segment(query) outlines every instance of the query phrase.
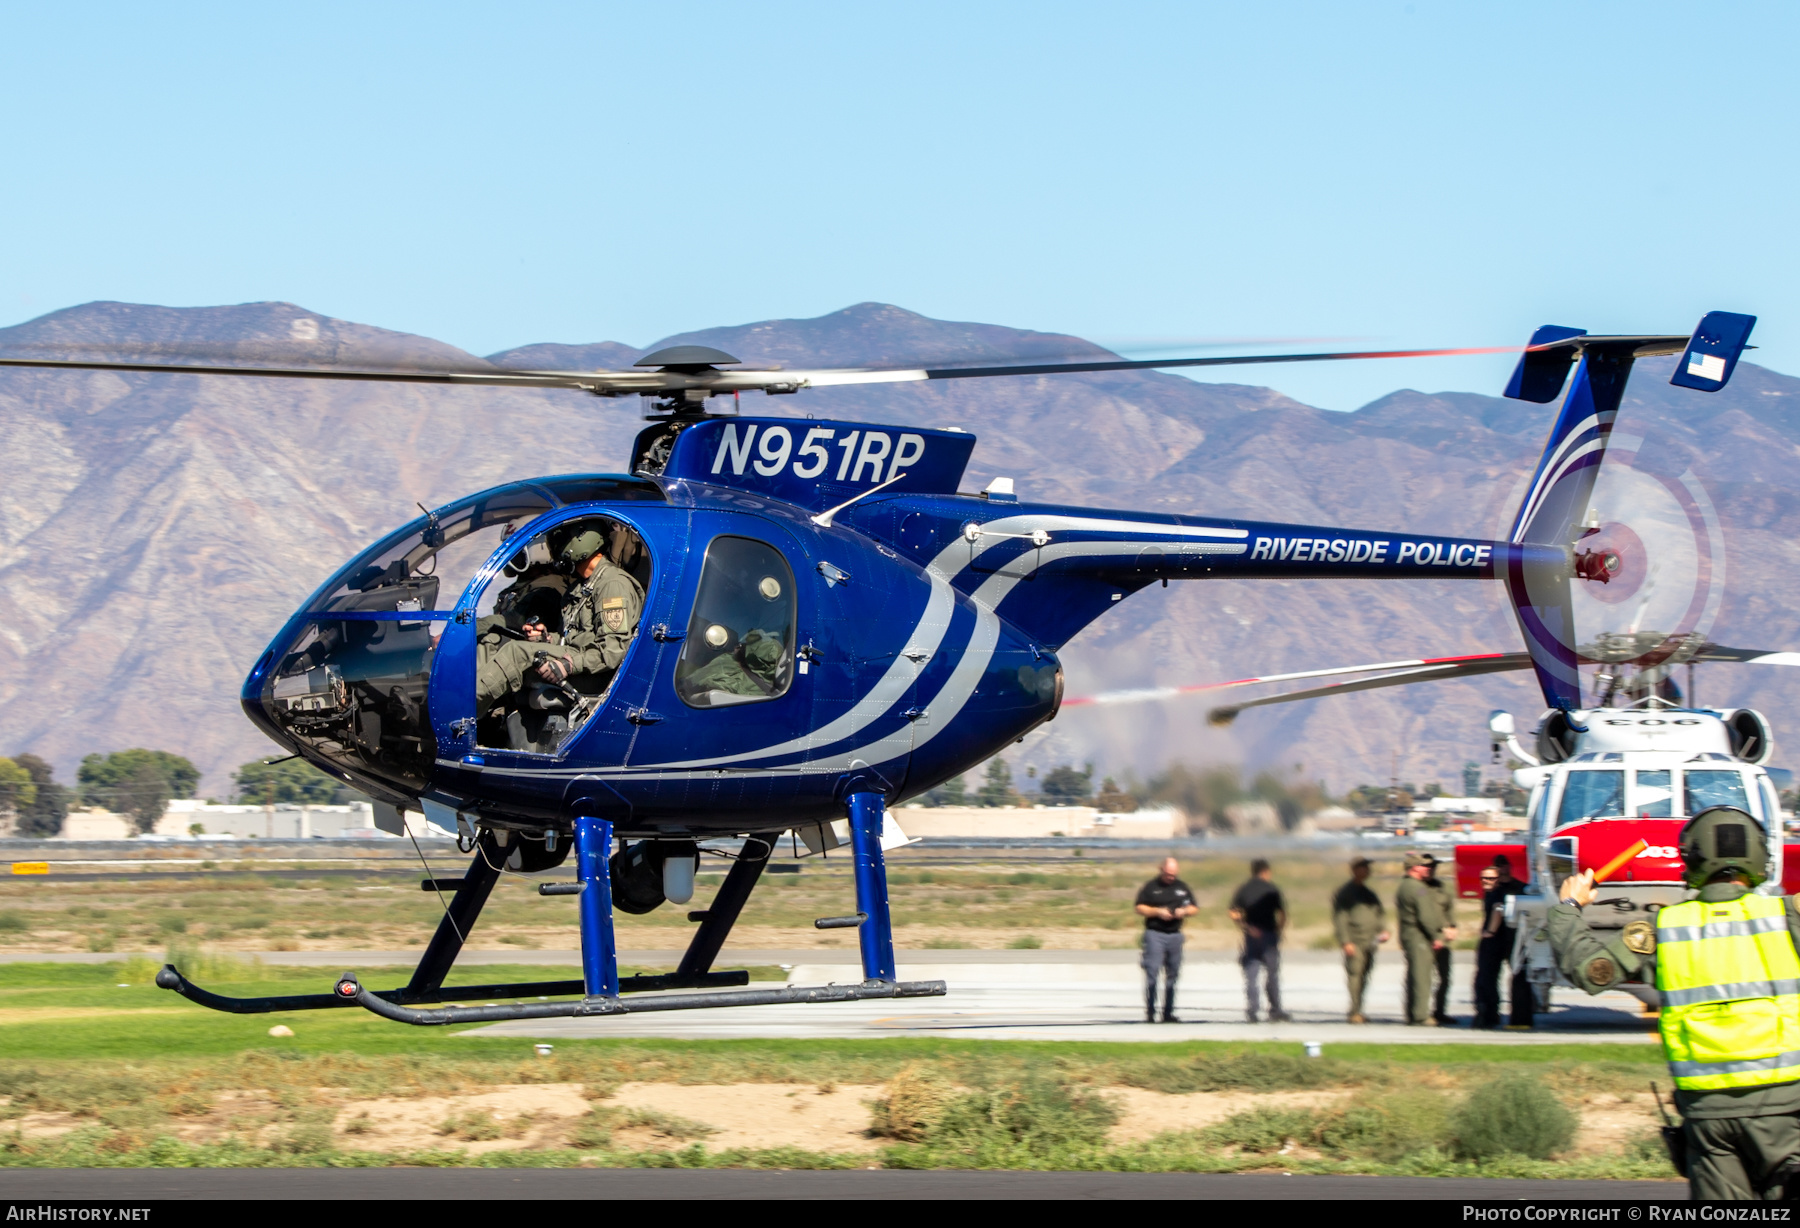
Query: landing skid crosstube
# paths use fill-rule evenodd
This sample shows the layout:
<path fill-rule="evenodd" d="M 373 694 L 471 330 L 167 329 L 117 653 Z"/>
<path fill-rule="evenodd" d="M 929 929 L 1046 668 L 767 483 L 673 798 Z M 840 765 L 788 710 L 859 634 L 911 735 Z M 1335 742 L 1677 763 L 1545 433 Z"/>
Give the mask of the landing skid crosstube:
<path fill-rule="evenodd" d="M 717 991 L 748 985 L 747 971 L 712 971 L 712 966 L 775 847 L 779 833 L 756 833 L 746 841 L 673 974 L 618 977 L 608 860 L 613 824 L 601 818 L 579 816 L 574 825 L 583 967 L 583 980 L 444 987 L 443 983 L 495 886 L 505 854 L 484 831 L 474 856 L 407 987 L 371 992 L 347 972 L 330 993 L 233 999 L 188 982 L 173 965 L 164 965 L 155 983 L 211 1009 L 240 1014 L 360 1006 L 386 1018 L 418 1025 L 482 1023 L 519 1019 L 609 1016 L 656 1011 L 945 995 L 945 982 L 899 982 L 896 978 L 883 851 L 879 845 L 885 799 L 865 792 L 848 798 L 859 912 L 867 918 L 859 928 L 864 977 L 862 984 L 695 993 L 622 1001 L 622 994 L 681 989 Z M 558 997 L 578 994 L 580 1000 L 418 1009 L 450 998 Z"/>

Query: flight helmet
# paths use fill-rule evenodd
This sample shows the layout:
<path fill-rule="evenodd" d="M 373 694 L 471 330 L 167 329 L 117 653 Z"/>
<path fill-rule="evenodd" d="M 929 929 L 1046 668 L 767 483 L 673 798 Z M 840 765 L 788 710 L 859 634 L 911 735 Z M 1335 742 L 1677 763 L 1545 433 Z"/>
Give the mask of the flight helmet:
<path fill-rule="evenodd" d="M 1685 882 L 1697 889 L 1722 870 L 1735 868 L 1753 886 L 1760 885 L 1767 877 L 1768 844 L 1766 834 L 1761 824 L 1743 809 L 1714 805 L 1686 822 L 1679 836 L 1679 846 L 1685 866 Z"/>

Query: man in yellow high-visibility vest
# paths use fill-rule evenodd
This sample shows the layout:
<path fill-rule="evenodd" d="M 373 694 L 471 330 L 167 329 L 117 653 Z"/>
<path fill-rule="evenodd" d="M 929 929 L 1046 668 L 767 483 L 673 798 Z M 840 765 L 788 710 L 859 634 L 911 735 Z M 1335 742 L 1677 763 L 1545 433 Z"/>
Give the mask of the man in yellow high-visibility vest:
<path fill-rule="evenodd" d="M 1683 828 L 1679 842 L 1689 885 L 1698 889 L 1698 898 L 1660 909 L 1654 922 L 1636 920 L 1607 940 L 1586 926 L 1581 911 L 1597 894 L 1591 870 L 1567 879 L 1548 918 L 1549 938 L 1563 975 L 1592 995 L 1628 977 L 1653 980 L 1661 995 L 1660 1032 L 1684 1123 L 1685 1171 L 1696 1199 L 1780 1199 L 1800 1195 L 1800 912 L 1793 897 L 1755 892 L 1769 874 L 1769 846 L 1765 830 L 1750 814 L 1734 808 L 1714 807 L 1694 817 Z"/>

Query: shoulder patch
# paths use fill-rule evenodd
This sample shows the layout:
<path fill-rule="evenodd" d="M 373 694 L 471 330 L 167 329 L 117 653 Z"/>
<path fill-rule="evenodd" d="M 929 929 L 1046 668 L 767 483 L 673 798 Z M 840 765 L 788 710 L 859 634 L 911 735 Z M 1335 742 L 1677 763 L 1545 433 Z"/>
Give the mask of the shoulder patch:
<path fill-rule="evenodd" d="M 625 608 L 626 602 L 623 597 L 609 597 L 602 600 L 602 609 L 620 609 Z"/>
<path fill-rule="evenodd" d="M 1629 923 L 1624 929 L 1622 936 L 1622 944 L 1629 950 L 1636 954 L 1643 955 L 1651 954 L 1656 949 L 1656 935 L 1654 926 L 1649 921 L 1640 920 Z"/>
<path fill-rule="evenodd" d="M 1584 970 L 1587 980 L 1597 987 L 1603 988 L 1612 984 L 1617 977 L 1617 969 L 1612 959 L 1605 956 L 1597 956 L 1588 962 Z"/>

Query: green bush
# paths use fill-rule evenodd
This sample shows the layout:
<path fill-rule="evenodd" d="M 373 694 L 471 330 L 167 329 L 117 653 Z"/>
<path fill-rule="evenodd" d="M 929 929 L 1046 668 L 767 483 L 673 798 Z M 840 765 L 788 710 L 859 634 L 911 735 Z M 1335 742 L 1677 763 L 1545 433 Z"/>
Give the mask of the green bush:
<path fill-rule="evenodd" d="M 1317 1130 L 1317 1116 L 1312 1110 L 1267 1106 L 1260 1107 L 1235 1115 L 1205 1130 L 1202 1135 L 1207 1143 L 1220 1148 L 1234 1146 L 1243 1152 L 1264 1153 L 1279 1151 L 1290 1142 L 1309 1144 L 1314 1141 Z"/>
<path fill-rule="evenodd" d="M 921 1138 L 919 1145 L 895 1147 L 887 1153 L 891 1167 L 986 1167 L 1039 1168 L 1088 1156 L 1105 1147 L 1107 1129 L 1117 1121 L 1117 1111 L 1104 1097 L 1091 1089 L 1064 1084 L 1044 1076 L 1013 1084 L 957 1095 L 935 1113 L 919 1115 L 915 1128 Z"/>
<path fill-rule="evenodd" d="M 1456 1112 L 1453 1124 L 1459 1154 L 1479 1162 L 1512 1154 L 1543 1160 L 1568 1147 L 1573 1139 L 1577 1118 L 1541 1082 L 1522 1074 L 1504 1074 L 1476 1088 Z"/>
<path fill-rule="evenodd" d="M 22 913 L 12 910 L 0 911 L 0 932 L 23 932 L 31 929 L 28 920 Z"/>
<path fill-rule="evenodd" d="M 1192 1092 L 1234 1090 L 1269 1091 L 1344 1085 L 1352 1081 L 1341 1064 L 1330 1059 L 1311 1059 L 1295 1055 L 1249 1050 L 1202 1053 L 1183 1061 L 1154 1059 L 1135 1063 L 1120 1071 L 1120 1081 L 1133 1086 L 1175 1094 Z"/>
<path fill-rule="evenodd" d="M 1392 1162 L 1444 1145 L 1449 1135 L 1449 1106 L 1443 1095 L 1424 1090 L 1385 1095 L 1377 1100 L 1324 1109 L 1310 1109 L 1263 1106 L 1235 1115 L 1200 1132 L 1207 1146 L 1260 1154 L 1280 1151 L 1290 1143 L 1313 1148 L 1335 1158 Z"/>
<path fill-rule="evenodd" d="M 1390 1162 L 1435 1147 L 1444 1147 L 1451 1133 L 1449 1104 L 1443 1095 L 1430 1091 L 1415 1090 L 1387 1094 L 1369 1101 L 1357 1103 L 1323 1116 L 1316 1138 L 1317 1145 L 1326 1153 L 1348 1157 L 1369 1157 Z"/>

